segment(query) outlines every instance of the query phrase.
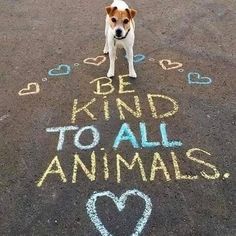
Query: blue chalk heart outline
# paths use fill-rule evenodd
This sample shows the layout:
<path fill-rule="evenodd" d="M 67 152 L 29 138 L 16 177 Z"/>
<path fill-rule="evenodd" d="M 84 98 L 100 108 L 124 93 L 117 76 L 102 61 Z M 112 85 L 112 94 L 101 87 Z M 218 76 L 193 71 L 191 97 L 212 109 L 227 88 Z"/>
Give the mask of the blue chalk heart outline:
<path fill-rule="evenodd" d="M 203 77 L 197 72 L 190 72 L 188 75 L 188 83 L 191 84 L 206 85 L 208 85 L 212 83 L 212 79 L 208 77 Z"/>
<path fill-rule="evenodd" d="M 129 190 L 123 194 L 122 194 L 120 198 L 116 197 L 113 193 L 109 191 L 101 192 L 94 192 L 86 204 L 87 212 L 91 220 L 94 224 L 97 229 L 101 234 L 103 236 L 112 236 L 112 234 L 108 232 L 108 231 L 103 224 L 97 214 L 96 206 L 96 202 L 98 198 L 103 197 L 107 197 L 111 198 L 116 205 L 118 209 L 120 212 L 125 208 L 125 204 L 128 197 L 131 196 L 137 196 L 141 198 L 145 201 L 145 208 L 143 213 L 141 217 L 138 221 L 132 234 L 132 236 L 136 236 L 140 235 L 144 228 L 151 214 L 152 210 L 152 203 L 150 198 L 146 195 L 138 190 L 134 189 L 135 190 Z"/>
<path fill-rule="evenodd" d="M 145 55 L 141 54 L 137 54 L 133 56 L 133 59 L 134 63 L 139 63 L 145 60 L 146 56 L 145 58 Z M 125 57 L 127 60 L 127 55 Z"/>
<path fill-rule="evenodd" d="M 60 64 L 60 65 L 57 66 L 59 67 L 54 68 L 50 70 L 49 69 L 48 75 L 51 76 L 62 76 L 69 75 L 71 71 L 71 67 L 68 65 L 64 64 Z"/>

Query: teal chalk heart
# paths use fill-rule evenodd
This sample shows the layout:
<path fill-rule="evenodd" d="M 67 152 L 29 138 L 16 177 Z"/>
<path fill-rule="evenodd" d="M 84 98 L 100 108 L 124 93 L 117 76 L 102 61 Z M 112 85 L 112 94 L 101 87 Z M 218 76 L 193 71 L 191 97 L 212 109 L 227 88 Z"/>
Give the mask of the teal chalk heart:
<path fill-rule="evenodd" d="M 113 200 L 117 207 L 120 212 L 125 208 L 126 201 L 129 196 L 142 198 L 145 202 L 145 207 L 144 211 L 142 215 L 138 221 L 132 234 L 132 236 L 136 236 L 140 235 L 144 228 L 151 214 L 152 210 L 152 205 L 151 200 L 148 196 L 143 193 L 139 191 L 134 189 L 135 190 L 129 190 L 123 194 L 122 194 L 120 198 L 116 197 L 113 193 L 109 191 L 101 192 L 94 192 L 93 194 L 88 201 L 86 205 L 87 211 L 88 214 L 95 226 L 102 236 L 112 236 L 112 235 L 105 227 L 101 221 L 97 213 L 96 206 L 97 199 L 103 197 L 107 197 Z"/>
<path fill-rule="evenodd" d="M 208 85 L 212 83 L 212 79 L 208 77 L 202 77 L 199 73 L 195 72 L 190 72 L 188 75 L 188 83 L 191 84 L 206 85 Z"/>
<path fill-rule="evenodd" d="M 136 63 L 134 64 L 139 63 L 145 60 L 145 56 L 142 54 L 137 54 L 133 56 L 133 62 Z M 127 55 L 125 57 L 127 60 Z"/>
<path fill-rule="evenodd" d="M 69 65 L 63 64 L 59 64 L 61 65 L 57 65 L 59 66 L 53 69 L 49 70 L 48 75 L 51 76 L 62 76 L 69 75 L 71 71 L 71 67 Z"/>

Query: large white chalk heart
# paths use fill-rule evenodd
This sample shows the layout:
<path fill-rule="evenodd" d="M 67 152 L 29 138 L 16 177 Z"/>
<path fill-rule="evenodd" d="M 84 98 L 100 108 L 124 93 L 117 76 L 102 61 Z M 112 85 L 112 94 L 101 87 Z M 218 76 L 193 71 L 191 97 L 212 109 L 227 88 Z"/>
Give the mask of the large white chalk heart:
<path fill-rule="evenodd" d="M 128 196 L 137 196 L 141 198 L 145 201 L 145 209 L 141 217 L 137 223 L 134 230 L 132 234 L 132 236 L 136 236 L 140 235 L 140 234 L 144 228 L 151 214 L 152 210 L 152 205 L 151 200 L 148 196 L 143 193 L 139 191 L 134 189 L 135 190 L 129 190 L 123 194 L 122 194 L 120 198 L 116 197 L 113 193 L 109 191 L 101 192 L 94 192 L 93 194 L 88 201 L 86 205 L 87 209 L 87 212 L 97 229 L 101 234 L 103 236 L 112 236 L 112 234 L 108 232 L 108 231 L 103 224 L 97 214 L 96 207 L 96 202 L 98 198 L 103 197 L 107 197 L 111 198 L 116 205 L 119 211 L 121 211 L 125 208 L 125 204 Z"/>

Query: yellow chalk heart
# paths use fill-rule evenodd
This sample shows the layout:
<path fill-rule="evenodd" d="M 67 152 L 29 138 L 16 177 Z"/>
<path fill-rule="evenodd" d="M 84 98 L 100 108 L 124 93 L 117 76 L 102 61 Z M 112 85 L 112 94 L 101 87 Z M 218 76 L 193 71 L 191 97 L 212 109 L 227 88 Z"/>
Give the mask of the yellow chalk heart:
<path fill-rule="evenodd" d="M 28 83 L 27 88 L 24 88 L 17 93 L 21 96 L 35 94 L 39 93 L 40 89 L 39 84 L 37 83 Z"/>

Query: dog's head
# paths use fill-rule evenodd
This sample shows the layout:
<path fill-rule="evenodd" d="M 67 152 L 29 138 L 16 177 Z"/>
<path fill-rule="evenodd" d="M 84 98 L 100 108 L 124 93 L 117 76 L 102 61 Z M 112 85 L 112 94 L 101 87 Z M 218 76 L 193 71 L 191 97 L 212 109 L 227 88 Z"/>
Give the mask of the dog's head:
<path fill-rule="evenodd" d="M 117 7 L 113 7 L 109 6 L 107 8 L 106 6 L 106 11 L 109 16 L 110 20 L 109 20 L 110 25 L 113 30 L 113 33 L 116 38 L 120 38 L 124 37 L 130 28 L 130 24 L 132 24 L 132 20 L 135 16 L 137 12 L 136 10 L 132 9 L 118 10 Z"/>

